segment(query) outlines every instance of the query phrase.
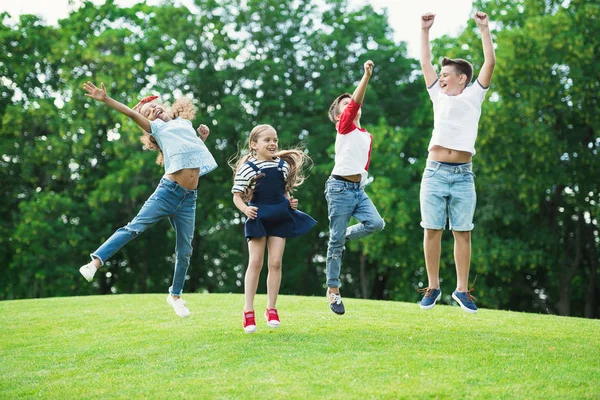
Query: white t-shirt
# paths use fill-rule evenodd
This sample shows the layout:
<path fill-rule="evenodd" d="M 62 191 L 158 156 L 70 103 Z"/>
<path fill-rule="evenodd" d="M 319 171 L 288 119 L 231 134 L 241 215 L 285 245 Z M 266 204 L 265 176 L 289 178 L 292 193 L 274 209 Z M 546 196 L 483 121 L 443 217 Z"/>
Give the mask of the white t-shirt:
<path fill-rule="evenodd" d="M 478 124 L 481 113 L 481 105 L 489 88 L 485 88 L 477 81 L 463 90 L 460 95 L 450 96 L 440 92 L 439 80 L 437 80 L 427 89 L 434 107 L 434 127 L 432 135 L 428 148 L 428 152 L 436 145 L 454 150 L 470 152 L 474 156 L 476 153 L 474 146 L 476 140 L 478 129 Z"/>
<path fill-rule="evenodd" d="M 370 162 L 372 146 L 372 135 L 365 129 L 359 128 L 354 124 L 354 120 L 361 106 L 352 100 L 345 109 L 336 125 L 337 134 L 335 144 L 335 161 L 332 173 L 334 175 L 346 176 L 358 174 L 361 174 L 361 185 L 365 184 L 368 173 Z"/>

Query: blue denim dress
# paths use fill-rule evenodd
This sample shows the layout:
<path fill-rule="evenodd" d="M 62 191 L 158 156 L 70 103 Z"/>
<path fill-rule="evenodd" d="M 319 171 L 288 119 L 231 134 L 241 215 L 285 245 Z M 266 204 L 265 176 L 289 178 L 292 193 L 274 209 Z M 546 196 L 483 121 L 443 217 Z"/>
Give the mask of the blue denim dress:
<path fill-rule="evenodd" d="M 252 199 L 248 205 L 258 207 L 257 218 L 253 219 L 247 219 L 245 225 L 245 235 L 247 239 L 269 236 L 275 236 L 285 238 L 292 238 L 307 233 L 317 222 L 307 214 L 291 208 L 288 200 L 285 196 L 285 181 L 283 171 L 283 158 L 276 167 L 260 169 L 250 161 L 245 162 L 259 174 L 264 174 L 257 180 Z"/>

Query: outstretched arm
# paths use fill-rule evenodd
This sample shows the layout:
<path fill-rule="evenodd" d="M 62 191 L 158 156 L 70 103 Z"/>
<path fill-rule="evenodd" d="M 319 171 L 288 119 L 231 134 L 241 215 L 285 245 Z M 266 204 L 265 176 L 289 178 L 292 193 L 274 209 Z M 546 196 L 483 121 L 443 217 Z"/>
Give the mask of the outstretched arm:
<path fill-rule="evenodd" d="M 475 21 L 481 32 L 484 57 L 484 63 L 477 79 L 482 86 L 486 88 L 490 86 L 492 76 L 495 65 L 495 53 L 492 39 L 489 27 L 489 20 L 488 16 L 485 12 L 477 11 L 474 17 Z"/>
<path fill-rule="evenodd" d="M 429 31 L 434 22 L 435 14 L 430 13 L 422 14 L 421 21 L 421 33 L 420 56 L 420 61 L 427 88 L 433 85 L 438 78 L 431 61 L 431 54 L 429 36 Z"/>
<path fill-rule="evenodd" d="M 364 63 L 364 73 L 362 78 L 359 84 L 355 90 L 352 96 L 352 100 L 358 104 L 362 104 L 363 102 L 367 86 L 373 71 L 374 64 L 370 59 Z"/>
<path fill-rule="evenodd" d="M 98 101 L 104 102 L 106 104 L 110 107 L 120 112 L 130 118 L 135 122 L 146 132 L 151 132 L 150 121 L 142 115 L 123 104 L 109 97 L 106 93 L 105 85 L 102 83 L 100 88 L 97 87 L 89 81 L 82 86 L 88 93 L 84 95 L 90 97 Z"/>

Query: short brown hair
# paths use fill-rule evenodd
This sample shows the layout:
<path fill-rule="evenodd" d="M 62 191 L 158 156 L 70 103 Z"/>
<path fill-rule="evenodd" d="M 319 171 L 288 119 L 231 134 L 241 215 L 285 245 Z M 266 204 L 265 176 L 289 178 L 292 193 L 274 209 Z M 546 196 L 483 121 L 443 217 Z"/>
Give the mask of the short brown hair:
<path fill-rule="evenodd" d="M 465 85 L 465 88 L 471 82 L 473 75 L 473 67 L 471 63 L 466 60 L 462 59 L 451 59 L 447 57 L 444 57 L 441 64 L 443 66 L 449 66 L 447 65 L 453 66 L 456 72 L 460 75 L 465 74 L 467 78 Z"/>
<path fill-rule="evenodd" d="M 329 108 L 329 118 L 333 123 L 337 122 L 335 116 L 339 115 L 338 108 L 339 104 L 343 99 L 348 98 L 352 98 L 352 95 L 349 93 L 344 93 L 336 98 Z"/>

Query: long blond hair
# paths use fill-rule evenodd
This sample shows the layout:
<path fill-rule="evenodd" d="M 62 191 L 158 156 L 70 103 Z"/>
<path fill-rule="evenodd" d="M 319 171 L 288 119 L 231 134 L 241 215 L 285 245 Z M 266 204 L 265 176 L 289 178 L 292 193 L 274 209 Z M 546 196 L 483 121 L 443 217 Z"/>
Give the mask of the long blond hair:
<path fill-rule="evenodd" d="M 306 179 L 305 172 L 306 166 L 310 167 L 312 161 L 304 149 L 298 147 L 279 151 L 275 154 L 275 158 L 280 158 L 289 164 L 289 169 L 285 185 L 285 191 L 291 194 L 295 188 L 299 187 Z M 256 152 L 252 150 L 251 143 L 257 142 L 261 134 L 269 130 L 277 131 L 270 125 L 264 123 L 253 128 L 248 137 L 247 146 L 239 150 L 238 153 L 231 158 L 229 164 L 233 170 L 234 176 L 234 180 L 236 172 L 252 157 L 256 157 Z M 252 199 L 254 190 L 250 187 L 265 174 L 260 174 L 255 177 L 242 194 L 242 198 L 246 203 Z"/>
<path fill-rule="evenodd" d="M 172 119 L 174 119 L 178 117 L 192 121 L 194 119 L 197 110 L 189 98 L 184 96 L 185 97 L 178 98 L 168 110 Z M 147 149 L 159 152 L 156 159 L 156 164 L 163 166 L 164 164 L 164 155 L 155 138 L 147 132 L 143 131 L 143 135 L 139 138 Z M 143 104 L 138 104 L 134 109 L 135 111 L 140 112 Z"/>

